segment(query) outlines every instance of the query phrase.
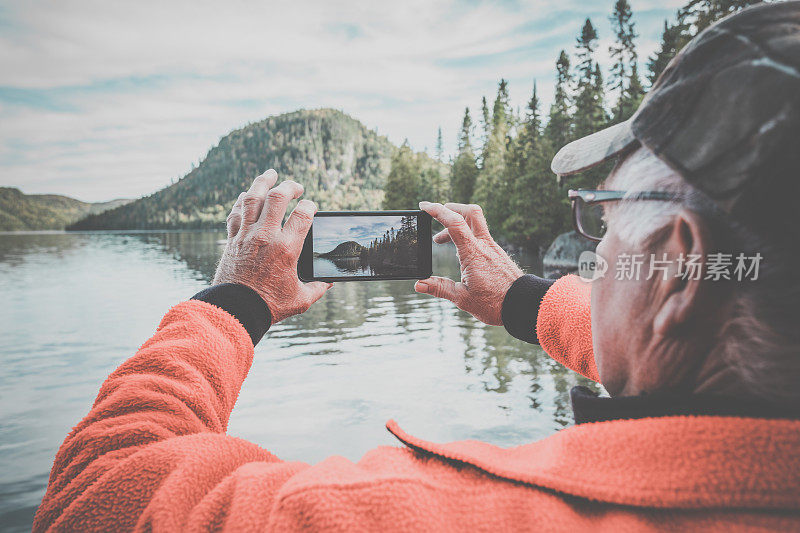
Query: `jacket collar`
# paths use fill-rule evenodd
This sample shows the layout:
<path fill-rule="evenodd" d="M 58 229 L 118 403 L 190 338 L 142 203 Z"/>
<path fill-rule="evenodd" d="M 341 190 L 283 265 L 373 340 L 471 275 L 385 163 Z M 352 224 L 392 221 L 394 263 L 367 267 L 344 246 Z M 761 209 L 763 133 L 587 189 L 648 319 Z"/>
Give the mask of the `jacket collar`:
<path fill-rule="evenodd" d="M 742 396 L 729 396 L 705 394 L 683 394 L 672 392 L 664 392 L 623 397 L 601 397 L 586 387 L 578 386 L 571 388 L 570 397 L 576 424 L 622 419 L 635 419 L 652 417 L 697 415 L 734 417 L 800 419 L 800 406 L 774 403 Z"/>
<path fill-rule="evenodd" d="M 415 451 L 459 464 L 469 465 L 495 477 L 607 503 L 656 508 L 703 508 L 798 509 L 800 502 L 800 421 L 795 420 L 713 416 L 669 416 L 665 417 L 618 420 L 582 424 L 560 431 L 545 439 L 518 447 L 505 449 L 479 441 L 464 441 L 442 444 L 428 442 L 406 433 L 391 419 L 386 428 L 406 445 Z"/>

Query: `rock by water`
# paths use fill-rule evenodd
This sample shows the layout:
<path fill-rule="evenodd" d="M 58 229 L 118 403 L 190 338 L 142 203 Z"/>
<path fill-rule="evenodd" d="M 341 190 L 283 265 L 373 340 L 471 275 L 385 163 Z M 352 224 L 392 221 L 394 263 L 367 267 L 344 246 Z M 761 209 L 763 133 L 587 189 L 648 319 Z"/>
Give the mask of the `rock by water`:
<path fill-rule="evenodd" d="M 567 274 L 576 272 L 578 268 L 578 260 L 581 253 L 588 250 L 593 252 L 596 248 L 597 243 L 579 235 L 574 231 L 570 231 L 557 236 L 546 252 L 543 258 L 543 268 L 545 277 L 552 278 L 560 277 Z"/>

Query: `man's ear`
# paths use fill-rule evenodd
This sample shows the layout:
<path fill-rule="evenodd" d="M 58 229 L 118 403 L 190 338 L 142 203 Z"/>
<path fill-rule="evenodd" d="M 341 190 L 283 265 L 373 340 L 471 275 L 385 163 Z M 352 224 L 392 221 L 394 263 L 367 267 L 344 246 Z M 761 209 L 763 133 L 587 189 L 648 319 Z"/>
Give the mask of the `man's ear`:
<path fill-rule="evenodd" d="M 704 283 L 702 266 L 697 274 L 688 276 L 686 280 L 677 269 L 672 271 L 673 276 L 664 281 L 660 291 L 662 304 L 653 321 L 653 329 L 655 334 L 666 336 L 683 328 L 703 304 L 708 292 L 708 284 Z M 674 219 L 671 229 L 662 242 L 663 251 L 667 252 L 669 258 L 677 265 L 679 256 L 685 259 L 691 256 L 698 256 L 700 264 L 704 261 L 706 254 L 710 251 L 711 239 L 707 226 L 697 214 L 688 210 L 682 210 Z"/>

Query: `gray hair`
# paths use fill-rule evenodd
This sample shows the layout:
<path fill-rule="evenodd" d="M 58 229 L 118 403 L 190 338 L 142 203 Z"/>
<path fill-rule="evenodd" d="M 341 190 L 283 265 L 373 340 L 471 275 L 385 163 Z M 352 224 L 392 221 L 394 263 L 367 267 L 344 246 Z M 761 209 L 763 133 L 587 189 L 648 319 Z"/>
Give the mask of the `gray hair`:
<path fill-rule="evenodd" d="M 775 403 L 800 404 L 800 327 L 796 325 L 797 306 L 800 301 L 800 278 L 792 271 L 798 252 L 773 246 L 719 211 L 707 208 L 715 204 L 704 194 L 646 148 L 639 147 L 618 163 L 607 179 L 608 188 L 628 191 L 632 194 L 644 191 L 666 191 L 674 194 L 678 200 L 671 202 L 655 201 L 621 202 L 609 209 L 608 216 L 613 222 L 611 229 L 618 237 L 632 246 L 644 249 L 651 248 L 665 237 L 674 219 L 683 208 L 695 211 L 708 225 L 716 249 L 709 252 L 723 251 L 736 254 L 741 252 L 751 256 L 758 252 L 762 255 L 758 279 L 729 283 L 732 307 L 729 318 L 717 336 L 718 342 L 711 352 L 723 360 L 738 376 L 750 395 Z"/>

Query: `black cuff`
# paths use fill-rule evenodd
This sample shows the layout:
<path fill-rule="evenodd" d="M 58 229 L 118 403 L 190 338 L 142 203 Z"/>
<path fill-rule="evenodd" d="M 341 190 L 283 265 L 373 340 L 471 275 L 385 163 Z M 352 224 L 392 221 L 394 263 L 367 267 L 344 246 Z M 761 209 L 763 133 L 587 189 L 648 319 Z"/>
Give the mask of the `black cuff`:
<path fill-rule="evenodd" d="M 190 299 L 203 301 L 219 307 L 230 314 L 239 321 L 251 337 L 254 346 L 258 343 L 270 327 L 272 320 L 271 313 L 266 303 L 256 291 L 244 285 L 231 283 L 225 283 L 210 287 L 196 294 Z"/>
<path fill-rule="evenodd" d="M 531 343 L 539 344 L 536 334 L 536 325 L 539 308 L 542 299 L 549 288 L 555 283 L 556 279 L 548 279 L 530 275 L 523 275 L 514 282 L 505 295 L 502 307 L 501 316 L 504 327 L 515 338 Z"/>

